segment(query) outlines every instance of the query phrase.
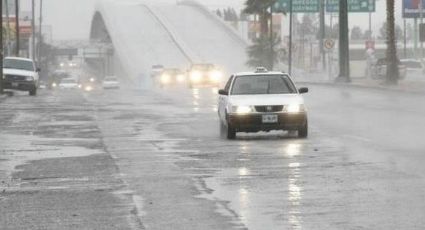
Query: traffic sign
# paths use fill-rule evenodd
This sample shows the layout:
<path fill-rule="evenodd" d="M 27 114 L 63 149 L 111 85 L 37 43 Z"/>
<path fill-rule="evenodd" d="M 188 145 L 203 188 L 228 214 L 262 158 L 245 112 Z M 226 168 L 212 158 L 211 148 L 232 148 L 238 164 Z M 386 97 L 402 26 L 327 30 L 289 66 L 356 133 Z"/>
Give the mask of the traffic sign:
<path fill-rule="evenodd" d="M 320 9 L 320 0 L 292 0 L 292 12 L 297 13 L 318 13 Z M 348 11 L 353 13 L 370 12 L 375 12 L 376 4 L 375 0 L 348 0 Z M 290 0 L 278 0 L 274 6 L 274 12 L 289 12 Z M 339 0 L 326 0 L 326 12 L 339 12 Z M 410 1 L 416 1 L 414 0 L 407 0 Z"/>
<path fill-rule="evenodd" d="M 335 41 L 331 39 L 326 39 L 324 42 L 324 47 L 329 50 L 333 49 L 335 45 Z"/>
<path fill-rule="evenodd" d="M 319 12 L 320 6 L 320 1 L 318 0 L 292 0 L 292 12 L 297 13 L 315 13 Z M 274 7 L 274 11 L 277 12 L 289 12 L 290 10 L 290 0 L 279 0 L 275 3 Z"/>
<path fill-rule="evenodd" d="M 425 16 L 425 1 L 423 1 L 423 7 L 421 8 L 421 3 L 420 5 L 421 0 L 403 0 L 402 8 L 404 18 L 419 18 L 421 13 L 421 9 L 422 9 L 423 16 Z"/>
<path fill-rule="evenodd" d="M 375 0 L 348 0 L 348 12 L 358 13 L 367 12 L 375 12 L 376 7 Z M 327 0 L 326 5 L 326 11 L 336 13 L 334 12 L 339 12 L 339 0 Z"/>

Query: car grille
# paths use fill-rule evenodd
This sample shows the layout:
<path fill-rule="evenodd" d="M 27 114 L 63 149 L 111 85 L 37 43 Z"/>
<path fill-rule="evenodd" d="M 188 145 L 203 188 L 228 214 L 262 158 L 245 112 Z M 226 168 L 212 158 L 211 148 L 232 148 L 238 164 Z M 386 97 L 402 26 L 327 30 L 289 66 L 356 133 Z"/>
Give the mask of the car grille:
<path fill-rule="evenodd" d="M 272 106 L 255 106 L 255 110 L 258 112 L 279 112 L 283 111 L 284 106 L 282 105 L 276 105 Z"/>
<path fill-rule="evenodd" d="M 26 76 L 14 75 L 5 75 L 5 80 L 10 81 L 24 81 L 26 80 Z"/>

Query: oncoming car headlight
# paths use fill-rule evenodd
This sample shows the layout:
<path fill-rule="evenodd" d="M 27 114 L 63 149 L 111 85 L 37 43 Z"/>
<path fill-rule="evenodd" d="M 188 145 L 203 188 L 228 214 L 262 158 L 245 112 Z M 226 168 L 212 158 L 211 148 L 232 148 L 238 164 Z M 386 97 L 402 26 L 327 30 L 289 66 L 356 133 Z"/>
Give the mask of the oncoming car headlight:
<path fill-rule="evenodd" d="M 233 112 L 237 114 L 247 114 L 252 112 L 252 110 L 253 112 L 252 107 L 248 106 L 233 106 L 232 109 Z"/>
<path fill-rule="evenodd" d="M 26 76 L 26 81 L 34 81 L 34 77 L 30 76 Z"/>
<path fill-rule="evenodd" d="M 285 107 L 285 111 L 289 113 L 297 113 L 304 112 L 305 110 L 305 108 L 303 104 L 290 104 Z"/>
<path fill-rule="evenodd" d="M 199 71 L 194 71 L 190 73 L 190 80 L 193 82 L 197 82 L 201 81 L 202 75 L 203 74 Z"/>
<path fill-rule="evenodd" d="M 177 74 L 177 80 L 178 82 L 182 82 L 185 81 L 185 76 L 183 74 L 179 74 L 178 76 Z"/>

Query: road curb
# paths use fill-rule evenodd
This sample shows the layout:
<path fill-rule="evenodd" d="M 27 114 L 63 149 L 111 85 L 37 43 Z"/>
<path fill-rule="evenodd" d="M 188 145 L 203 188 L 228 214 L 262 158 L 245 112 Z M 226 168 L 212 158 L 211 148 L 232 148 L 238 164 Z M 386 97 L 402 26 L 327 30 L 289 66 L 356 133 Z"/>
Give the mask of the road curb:
<path fill-rule="evenodd" d="M 318 82 L 300 81 L 296 81 L 297 85 L 298 84 L 319 85 L 344 87 L 348 88 L 369 89 L 385 91 L 401 92 L 405 93 L 418 94 L 425 94 L 425 87 L 423 90 L 415 89 L 392 88 L 390 87 L 375 85 L 366 85 L 355 83 L 345 83 L 325 82 Z"/>

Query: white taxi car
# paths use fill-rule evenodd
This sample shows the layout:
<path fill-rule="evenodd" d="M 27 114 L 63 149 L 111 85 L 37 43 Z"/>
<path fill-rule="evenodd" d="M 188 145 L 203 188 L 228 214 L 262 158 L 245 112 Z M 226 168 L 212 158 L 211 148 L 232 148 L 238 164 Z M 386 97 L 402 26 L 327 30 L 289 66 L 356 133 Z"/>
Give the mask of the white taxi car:
<path fill-rule="evenodd" d="M 258 68 L 256 72 L 240 73 L 232 75 L 229 79 L 224 89 L 219 90 L 219 107 L 218 111 L 221 123 L 221 128 L 227 135 L 227 139 L 235 139 L 237 132 L 253 132 L 277 130 L 293 130 L 298 131 L 298 136 L 305 139 L 308 135 L 308 127 L 307 110 L 304 104 L 304 98 L 300 95 L 308 92 L 308 88 L 303 88 L 297 89 L 288 74 L 280 72 L 269 72 L 263 68 Z"/>

